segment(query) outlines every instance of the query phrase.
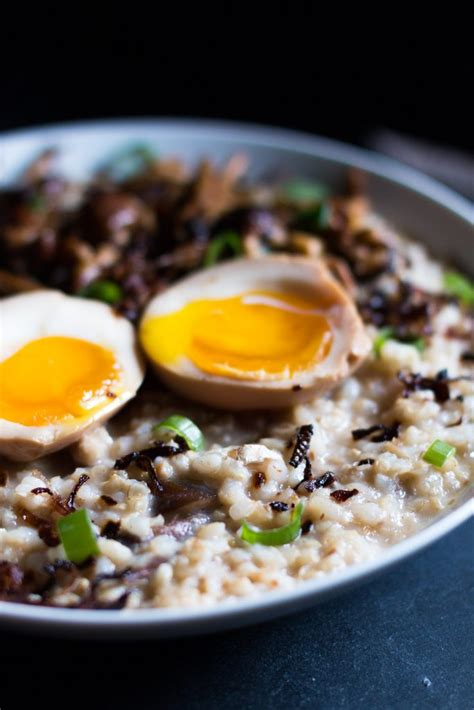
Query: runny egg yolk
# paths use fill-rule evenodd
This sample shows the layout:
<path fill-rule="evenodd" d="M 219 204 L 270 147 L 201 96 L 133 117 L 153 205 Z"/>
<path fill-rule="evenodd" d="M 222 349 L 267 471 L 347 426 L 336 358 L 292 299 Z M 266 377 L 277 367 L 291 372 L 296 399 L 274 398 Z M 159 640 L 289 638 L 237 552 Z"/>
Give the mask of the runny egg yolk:
<path fill-rule="evenodd" d="M 52 336 L 31 341 L 0 364 L 0 418 L 28 426 L 39 426 L 89 416 L 116 396 L 120 385 L 121 371 L 113 353 L 98 345 L 81 339 Z"/>
<path fill-rule="evenodd" d="M 178 364 L 182 358 L 186 358 L 202 371 L 214 375 L 243 380 L 273 380 L 286 379 L 319 363 L 328 354 L 332 341 L 332 332 L 324 311 L 327 306 L 292 294 L 264 291 L 253 291 L 223 299 L 196 300 L 187 304 L 180 310 L 160 316 L 150 317 L 142 323 L 140 335 L 144 349 L 153 361 L 166 365 Z"/>

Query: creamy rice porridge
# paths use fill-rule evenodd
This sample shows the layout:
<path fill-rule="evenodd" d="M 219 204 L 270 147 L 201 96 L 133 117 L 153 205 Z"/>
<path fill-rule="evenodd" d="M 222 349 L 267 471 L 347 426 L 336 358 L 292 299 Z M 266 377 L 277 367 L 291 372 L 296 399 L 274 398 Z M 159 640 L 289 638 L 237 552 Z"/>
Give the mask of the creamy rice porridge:
<path fill-rule="evenodd" d="M 202 270 L 224 259 L 235 269 L 235 282 L 250 260 L 287 258 L 323 262 L 335 289 L 343 289 L 346 313 L 361 323 L 358 336 L 348 330 L 340 345 L 349 365 L 322 378 L 318 373 L 338 343 L 334 326 L 320 360 L 287 371 L 289 385 L 282 407 L 271 404 L 272 381 L 260 364 L 259 375 L 231 375 L 233 390 L 223 389 L 226 377 L 211 367 L 188 374 L 189 399 L 166 389 L 150 367 L 140 388 L 138 379 L 121 402 L 120 389 L 105 392 L 108 398 L 126 406 L 118 415 L 97 405 L 100 414 L 71 435 L 66 415 L 43 413 L 44 400 L 18 404 L 10 385 L 16 375 L 15 361 L 0 373 L 1 434 L 0 493 L 0 598 L 16 602 L 84 608 L 116 608 L 212 606 L 222 601 L 288 588 L 385 554 L 385 550 L 429 523 L 462 495 L 474 477 L 473 284 L 431 257 L 422 245 L 403 237 L 372 212 L 359 182 L 352 175 L 346 190 L 334 195 L 312 181 L 291 179 L 268 186 L 247 187 L 242 179 L 246 161 L 237 155 L 220 171 L 206 161 L 191 175 L 177 160 L 157 161 L 141 149 L 134 157 L 140 163 L 131 176 L 114 175 L 111 166 L 87 185 L 72 185 L 54 174 L 53 155 L 44 155 L 31 166 L 22 183 L 0 193 L 0 286 L 10 313 L 18 299 L 33 299 L 45 287 L 78 296 L 72 300 L 89 308 L 94 298 L 107 302 L 103 331 L 126 319 L 143 324 L 148 305 Z M 214 387 L 220 408 L 209 407 L 193 380 Z M 49 376 L 35 355 L 30 392 L 36 392 L 36 381 Z M 17 352 L 9 346 L 10 332 L 3 332 L 2 366 Z M 31 444 L 38 430 L 49 432 L 54 427 L 54 443 Z M 46 333 L 35 322 L 26 342 L 36 344 Z M 246 406 L 249 380 L 263 407 Z M 87 341 L 90 316 L 77 338 Z M 140 353 L 129 367 L 144 368 Z M 361 338 L 357 358 L 353 357 L 355 337 Z M 70 330 L 49 335 L 72 336 Z"/>

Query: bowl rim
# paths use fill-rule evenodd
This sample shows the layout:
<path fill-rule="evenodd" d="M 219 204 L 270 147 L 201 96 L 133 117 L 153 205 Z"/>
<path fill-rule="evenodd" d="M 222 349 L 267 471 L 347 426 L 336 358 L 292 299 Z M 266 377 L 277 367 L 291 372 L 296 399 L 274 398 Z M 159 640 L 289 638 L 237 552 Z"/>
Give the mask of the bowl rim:
<path fill-rule="evenodd" d="M 0 624 L 14 627 L 14 622 L 31 630 L 91 630 L 109 632 L 134 631 L 134 636 L 153 629 L 159 635 L 184 635 L 249 623 L 263 617 L 276 616 L 309 606 L 316 599 L 338 593 L 386 570 L 434 542 L 474 515 L 474 499 L 470 497 L 445 513 L 420 531 L 387 549 L 383 556 L 324 577 L 306 581 L 295 588 L 265 592 L 254 597 L 221 602 L 212 607 L 136 609 L 130 610 L 89 610 L 29 605 L 0 601 Z M 471 224 L 473 207 L 467 199 L 422 173 L 377 153 L 327 138 L 292 130 L 257 124 L 207 119 L 177 118 L 118 118 L 69 122 L 16 129 L 0 133 L 0 159 L 2 149 L 9 141 L 20 139 L 42 139 L 44 143 L 76 133 L 126 131 L 131 128 L 175 132 L 223 141 L 243 141 L 247 144 L 301 153 L 335 163 L 350 164 L 419 194 Z"/>
<path fill-rule="evenodd" d="M 190 133 L 211 139 L 230 140 L 242 139 L 250 144 L 299 152 L 322 158 L 331 162 L 351 163 L 398 184 L 403 187 L 407 187 L 442 205 L 468 221 L 472 221 L 472 205 L 470 201 L 451 188 L 417 170 L 392 158 L 371 150 L 330 138 L 297 130 L 256 123 L 203 118 L 159 117 L 126 117 L 122 118 L 106 118 L 68 121 L 8 130 L 0 132 L 0 151 L 3 144 L 11 140 L 53 136 L 60 134 L 66 136 L 71 133 L 92 131 L 106 133 L 112 129 L 122 131 L 131 127 L 135 128 Z"/>

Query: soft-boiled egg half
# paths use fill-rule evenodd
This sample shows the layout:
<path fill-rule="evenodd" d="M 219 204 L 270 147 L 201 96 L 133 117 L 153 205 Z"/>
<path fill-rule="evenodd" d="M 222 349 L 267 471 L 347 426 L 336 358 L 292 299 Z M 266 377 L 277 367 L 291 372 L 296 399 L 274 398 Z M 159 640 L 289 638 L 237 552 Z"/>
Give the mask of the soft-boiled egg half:
<path fill-rule="evenodd" d="M 229 410 L 284 407 L 310 398 L 337 384 L 360 363 L 372 346 L 355 306 L 347 293 L 332 276 L 322 261 L 290 256 L 270 256 L 259 259 L 241 259 L 206 269 L 185 279 L 151 300 L 142 317 L 139 334 L 142 346 L 161 378 L 173 389 L 191 399 Z"/>
<path fill-rule="evenodd" d="M 80 438 L 87 429 L 109 418 L 135 394 L 143 379 L 144 371 L 136 346 L 134 329 L 126 319 L 114 313 L 110 307 L 100 302 L 67 296 L 59 292 L 44 290 L 10 297 L 0 300 L 0 453 L 15 460 L 28 461 L 64 447 Z"/>

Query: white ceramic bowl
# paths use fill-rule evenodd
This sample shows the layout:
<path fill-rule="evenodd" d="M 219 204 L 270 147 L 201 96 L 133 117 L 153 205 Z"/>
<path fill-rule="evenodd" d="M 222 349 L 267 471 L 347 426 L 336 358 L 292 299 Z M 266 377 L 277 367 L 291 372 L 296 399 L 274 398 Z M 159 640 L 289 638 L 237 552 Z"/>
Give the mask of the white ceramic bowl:
<path fill-rule="evenodd" d="M 50 147 L 59 149 L 59 169 L 70 178 L 84 178 L 108 157 L 129 143 L 145 143 L 162 155 L 177 155 L 192 163 L 204 155 L 220 160 L 236 152 L 245 152 L 251 160 L 250 177 L 257 178 L 275 170 L 314 177 L 334 185 L 341 182 L 348 166 L 364 169 L 368 177 L 368 190 L 376 210 L 392 221 L 399 229 L 428 244 L 433 252 L 474 274 L 474 240 L 471 223 L 472 211 L 469 203 L 448 189 L 417 172 L 378 155 L 329 140 L 272 128 L 198 120 L 137 120 L 133 119 L 81 123 L 15 131 L 0 136 L 0 184 L 10 182 L 26 163 L 41 150 Z M 0 602 L 0 624 L 12 628 L 58 635 L 97 638 L 127 638 L 175 636 L 221 630 L 271 618 L 310 606 L 362 583 L 438 539 L 473 514 L 472 487 L 453 508 L 416 535 L 387 550 L 383 557 L 325 578 L 303 583 L 296 590 L 272 592 L 260 597 L 198 610 L 168 609 L 133 611 L 75 610 L 38 607 Z"/>

